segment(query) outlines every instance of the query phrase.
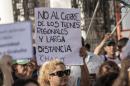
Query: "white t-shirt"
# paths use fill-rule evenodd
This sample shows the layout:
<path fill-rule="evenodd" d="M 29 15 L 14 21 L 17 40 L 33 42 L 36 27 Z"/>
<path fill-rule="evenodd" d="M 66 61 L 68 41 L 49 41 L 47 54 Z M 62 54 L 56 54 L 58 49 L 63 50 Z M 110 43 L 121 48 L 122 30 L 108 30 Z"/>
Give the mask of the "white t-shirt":
<path fill-rule="evenodd" d="M 115 59 L 111 59 L 107 57 L 109 56 L 105 55 L 101 55 L 100 59 L 101 57 L 102 61 L 106 62 L 104 61 L 112 61 L 116 63 L 116 64 L 120 64 L 121 62 L 117 56 Z M 108 60 L 105 60 L 106 59 Z"/>
<path fill-rule="evenodd" d="M 98 56 L 90 52 L 87 52 L 88 55 L 85 59 L 85 61 L 86 63 L 90 74 L 97 73 L 99 69 L 99 68 L 103 62 L 103 60 Z"/>

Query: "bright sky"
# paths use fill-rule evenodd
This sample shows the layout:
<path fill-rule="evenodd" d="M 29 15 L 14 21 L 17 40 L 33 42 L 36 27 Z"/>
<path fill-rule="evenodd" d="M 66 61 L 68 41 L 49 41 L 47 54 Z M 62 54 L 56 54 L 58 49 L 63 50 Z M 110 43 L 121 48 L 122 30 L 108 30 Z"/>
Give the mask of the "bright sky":
<path fill-rule="evenodd" d="M 55 8 L 71 8 L 71 2 L 70 4 L 71 0 L 50 0 L 50 7 Z"/>
<path fill-rule="evenodd" d="M 12 4 L 12 0 L 0 0 L 0 24 L 12 23 L 14 21 L 13 18 L 13 13 Z"/>

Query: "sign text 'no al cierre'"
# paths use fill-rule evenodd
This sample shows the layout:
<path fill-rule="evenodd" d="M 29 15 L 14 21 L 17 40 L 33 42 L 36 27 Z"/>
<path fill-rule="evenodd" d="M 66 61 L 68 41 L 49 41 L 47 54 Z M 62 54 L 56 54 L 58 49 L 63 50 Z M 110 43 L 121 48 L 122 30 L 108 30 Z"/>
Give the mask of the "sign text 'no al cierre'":
<path fill-rule="evenodd" d="M 44 8 L 40 7 L 42 8 L 35 8 L 35 21 L 36 43 L 36 53 L 37 61 L 39 65 L 45 62 L 46 61 L 55 59 L 59 59 L 65 63 L 65 64 L 70 65 L 81 65 L 82 63 L 82 59 L 79 55 L 79 50 L 81 47 L 81 39 L 80 22 L 80 10 L 78 9 L 72 9 L 54 8 Z"/>

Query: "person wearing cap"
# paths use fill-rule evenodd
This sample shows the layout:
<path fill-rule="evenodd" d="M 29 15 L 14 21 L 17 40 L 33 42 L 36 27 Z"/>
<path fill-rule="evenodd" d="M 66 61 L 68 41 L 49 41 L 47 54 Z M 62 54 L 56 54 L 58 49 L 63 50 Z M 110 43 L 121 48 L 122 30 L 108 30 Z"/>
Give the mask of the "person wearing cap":
<path fill-rule="evenodd" d="M 13 63 L 13 71 L 14 69 L 13 73 L 13 77 L 14 81 L 18 79 L 26 79 L 31 78 L 32 74 L 32 72 L 30 72 L 28 64 L 30 63 L 30 60 L 14 60 Z"/>
<path fill-rule="evenodd" d="M 114 39 L 111 38 L 111 34 L 109 34 L 107 33 L 101 43 L 95 48 L 94 53 L 95 55 L 99 55 L 100 51 L 101 53 L 102 47 L 104 49 L 105 53 L 104 54 L 100 56 L 103 62 L 106 61 L 113 61 L 118 64 L 120 64 L 120 60 L 116 55 L 116 47 L 117 49 L 116 44 L 114 40 Z"/>

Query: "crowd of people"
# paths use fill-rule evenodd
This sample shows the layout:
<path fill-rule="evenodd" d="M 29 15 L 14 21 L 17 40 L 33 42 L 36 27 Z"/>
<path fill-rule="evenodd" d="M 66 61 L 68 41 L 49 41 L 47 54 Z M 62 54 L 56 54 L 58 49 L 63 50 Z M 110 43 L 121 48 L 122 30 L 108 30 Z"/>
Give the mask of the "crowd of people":
<path fill-rule="evenodd" d="M 89 44 L 84 44 L 83 38 L 82 41 L 82 46 L 79 51 L 80 56 L 83 60 L 83 65 L 66 65 L 61 61 L 57 59 L 46 62 L 42 64 L 44 65 L 38 66 L 36 60 L 36 55 L 35 57 L 36 52 L 35 51 L 34 56 L 32 59 L 20 60 L 13 60 L 11 56 L 9 55 L 4 55 L 0 60 L 0 86 L 130 86 L 130 38 L 122 38 L 119 40 L 115 40 L 112 36 L 111 34 L 106 34 L 100 44 L 95 48 L 94 52 L 91 52 L 91 48 Z"/>

